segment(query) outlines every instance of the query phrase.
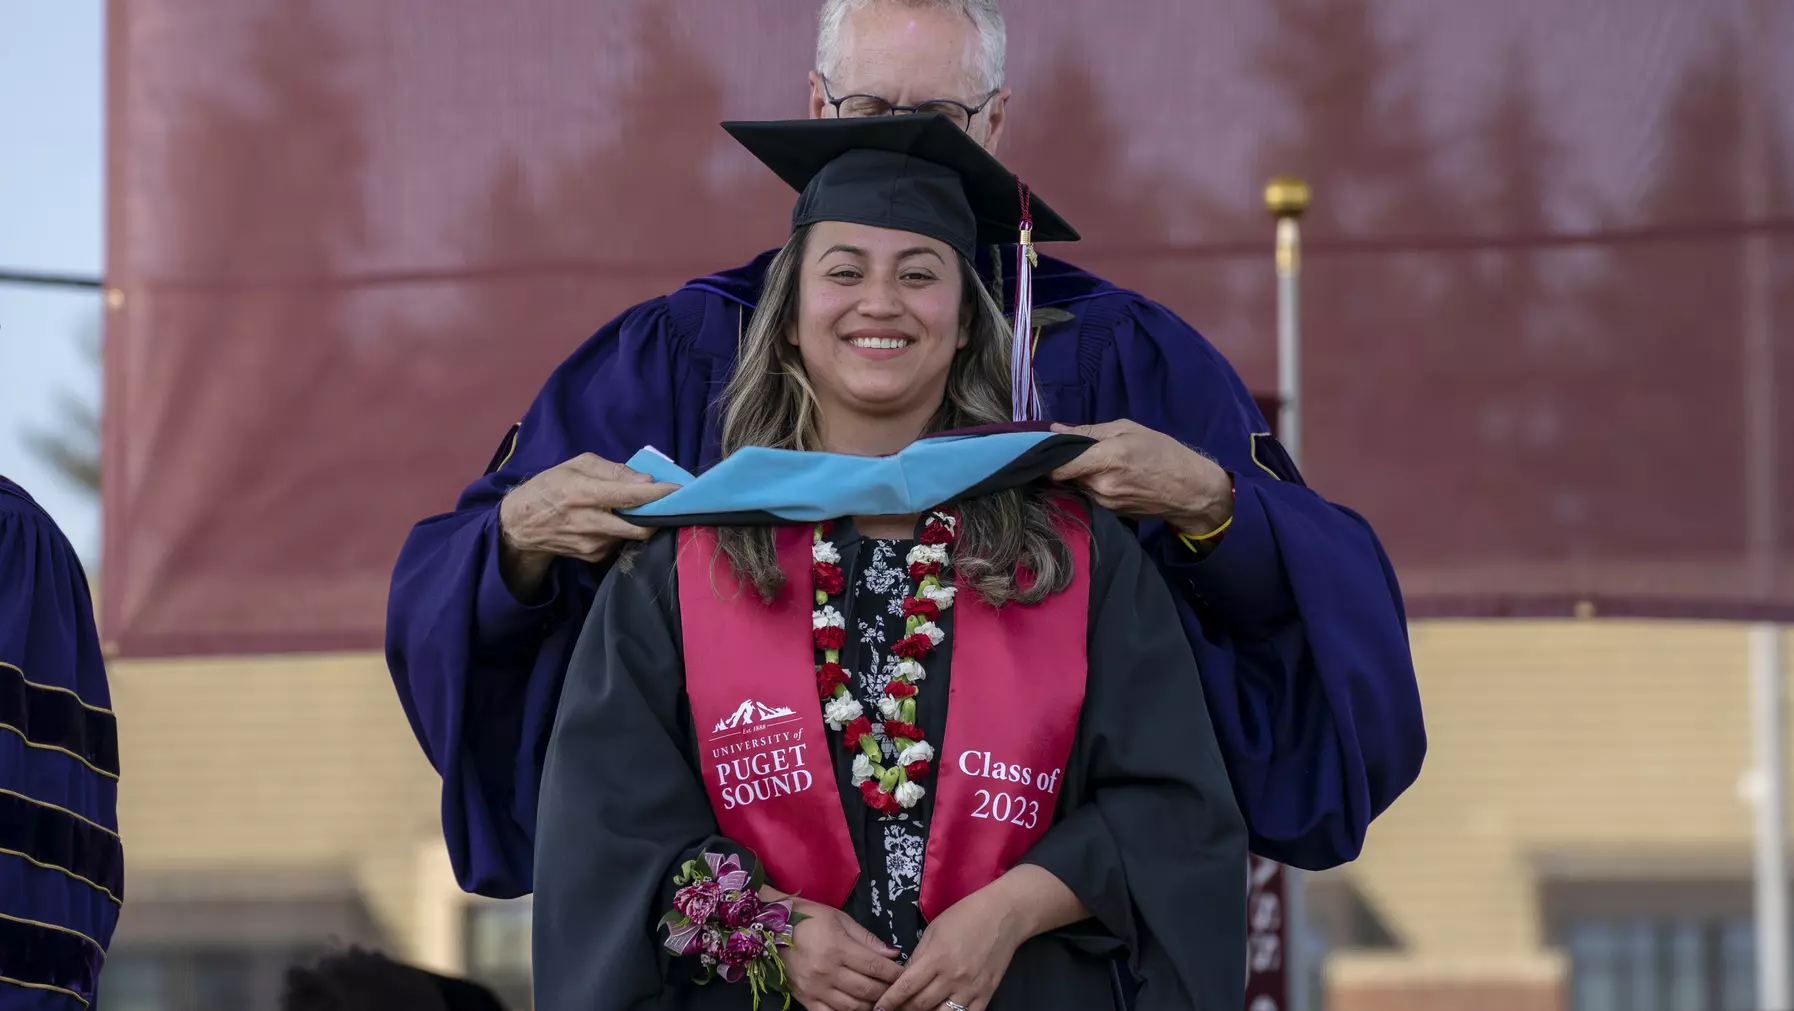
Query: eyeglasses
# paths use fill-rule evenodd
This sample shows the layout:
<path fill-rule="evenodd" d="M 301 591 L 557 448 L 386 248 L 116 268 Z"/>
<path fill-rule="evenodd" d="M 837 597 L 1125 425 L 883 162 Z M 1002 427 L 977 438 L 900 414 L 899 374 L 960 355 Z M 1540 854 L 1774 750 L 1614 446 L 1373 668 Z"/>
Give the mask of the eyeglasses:
<path fill-rule="evenodd" d="M 963 130 L 968 129 L 974 117 L 985 109 L 1001 89 L 993 90 L 975 107 L 950 99 L 935 99 L 912 105 L 897 105 L 882 97 L 863 94 L 853 94 L 838 98 L 833 96 L 826 77 L 821 77 L 826 100 L 835 109 L 837 117 L 857 118 L 920 113 L 938 113 Z"/>

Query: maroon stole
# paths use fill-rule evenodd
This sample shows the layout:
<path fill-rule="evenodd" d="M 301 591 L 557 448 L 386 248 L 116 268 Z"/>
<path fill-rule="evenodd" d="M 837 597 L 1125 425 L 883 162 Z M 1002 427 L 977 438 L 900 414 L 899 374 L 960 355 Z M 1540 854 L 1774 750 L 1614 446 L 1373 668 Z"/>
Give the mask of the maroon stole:
<path fill-rule="evenodd" d="M 827 730 L 818 693 L 811 625 L 811 526 L 779 527 L 775 541 L 788 586 L 770 607 L 737 579 L 707 528 L 681 530 L 677 565 L 687 691 L 698 736 L 702 775 L 722 834 L 758 855 L 772 886 L 836 908 L 845 905 L 860 872 L 849 834 L 830 749 L 845 748 L 841 733 Z M 920 706 L 948 706 L 934 770 L 922 784 L 934 793 L 921 892 L 921 911 L 929 920 L 1011 868 L 1050 826 L 1083 702 L 1086 678 L 1090 545 L 1087 527 L 1069 520 L 1058 524 L 1076 565 L 1072 587 L 1037 605 L 992 608 L 968 590 L 957 594 L 951 615 L 952 677 L 946 699 L 921 681 Z"/>

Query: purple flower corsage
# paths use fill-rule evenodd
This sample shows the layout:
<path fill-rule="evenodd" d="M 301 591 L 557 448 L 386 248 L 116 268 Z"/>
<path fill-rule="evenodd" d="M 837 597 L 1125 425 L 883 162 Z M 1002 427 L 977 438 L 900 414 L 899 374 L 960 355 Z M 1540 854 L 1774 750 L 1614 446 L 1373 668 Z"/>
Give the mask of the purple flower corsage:
<path fill-rule="evenodd" d="M 793 928 L 804 916 L 794 912 L 789 898 L 765 904 L 758 895 L 764 876 L 757 864 L 752 874 L 742 868 L 739 856 L 708 853 L 685 863 L 673 882 L 679 888 L 674 897 L 674 908 L 658 922 L 669 931 L 664 946 L 676 955 L 698 955 L 701 968 L 697 983 L 706 984 L 716 977 L 731 983 L 748 980 L 756 1011 L 762 994 L 780 994 L 783 998 L 782 1008 L 790 1008 L 792 994 L 779 949 L 791 945 Z"/>

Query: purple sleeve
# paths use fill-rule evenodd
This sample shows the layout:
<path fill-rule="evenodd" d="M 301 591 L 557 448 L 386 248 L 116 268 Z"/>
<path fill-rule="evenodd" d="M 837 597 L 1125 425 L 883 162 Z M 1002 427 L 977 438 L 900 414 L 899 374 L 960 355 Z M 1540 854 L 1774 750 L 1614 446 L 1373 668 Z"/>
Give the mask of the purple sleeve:
<path fill-rule="evenodd" d="M 61 530 L 18 487 L 0 477 L 0 914 L 0 1004 L 0 1008 L 72 1008 L 90 1003 L 116 925 L 125 889 L 117 806 L 120 759 L 117 731 L 87 575 Z"/>
<path fill-rule="evenodd" d="M 469 891 L 504 898 L 532 890 L 535 810 L 543 757 L 567 664 L 601 574 L 593 566 L 562 560 L 553 571 L 542 601 L 519 602 L 506 587 L 498 567 L 498 505 L 504 494 L 533 475 L 588 451 L 619 462 L 647 444 L 694 465 L 706 387 L 689 363 L 689 352 L 673 333 L 665 298 L 636 307 L 597 333 L 556 370 L 494 459 L 493 469 L 465 490 L 454 511 L 426 519 L 414 527 L 397 560 L 389 599 L 386 650 L 389 668 L 414 731 L 443 779 L 443 827 L 458 882 Z"/>
<path fill-rule="evenodd" d="M 1299 867 L 1318 870 L 1352 860 L 1360 853 L 1368 824 L 1416 779 L 1425 751 L 1425 735 L 1399 585 L 1376 535 L 1362 518 L 1306 489 L 1234 370 L 1206 340 L 1162 306 L 1136 298 L 1092 300 L 1081 314 L 1082 347 L 1112 335 L 1108 347 L 1089 357 L 1097 370 L 1093 422 L 1126 417 L 1172 436 L 1222 464 L 1236 481 L 1235 520 L 1220 545 L 1201 561 L 1160 523 L 1141 523 L 1139 535 L 1178 595 L 1179 612 L 1200 668 L 1204 691 L 1237 798 L 1251 830 L 1253 852 Z"/>

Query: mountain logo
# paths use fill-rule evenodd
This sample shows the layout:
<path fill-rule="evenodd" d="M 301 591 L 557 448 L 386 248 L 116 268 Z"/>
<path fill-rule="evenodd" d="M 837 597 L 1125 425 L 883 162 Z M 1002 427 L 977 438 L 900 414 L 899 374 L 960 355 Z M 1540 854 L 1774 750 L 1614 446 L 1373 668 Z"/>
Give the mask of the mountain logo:
<path fill-rule="evenodd" d="M 721 732 L 738 729 L 753 724 L 796 715 L 795 711 L 787 707 L 772 707 L 753 699 L 747 699 L 732 714 L 718 723 L 713 732 Z"/>

